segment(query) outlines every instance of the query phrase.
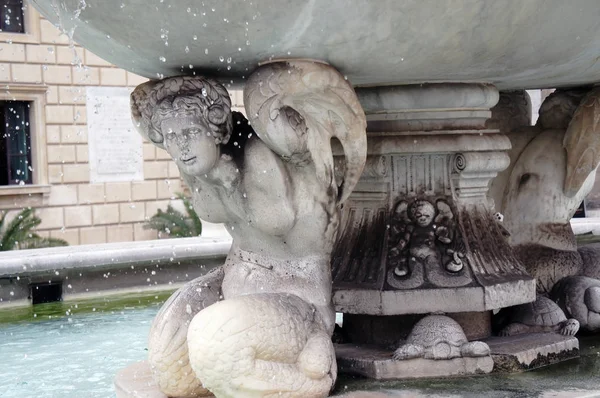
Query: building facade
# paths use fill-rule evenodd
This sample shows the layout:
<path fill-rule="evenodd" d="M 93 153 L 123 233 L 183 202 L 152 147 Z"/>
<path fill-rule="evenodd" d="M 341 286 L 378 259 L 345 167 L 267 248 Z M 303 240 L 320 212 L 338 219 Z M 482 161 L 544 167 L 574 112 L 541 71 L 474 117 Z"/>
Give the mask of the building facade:
<path fill-rule="evenodd" d="M 143 228 L 144 222 L 160 208 L 164 209 L 177 193 L 184 190 L 177 168 L 166 152 L 147 142 L 140 143 L 143 159 L 137 179 L 121 181 L 98 182 L 91 173 L 90 155 L 96 154 L 90 146 L 104 136 L 106 126 L 90 126 L 87 115 L 93 115 L 86 103 L 92 91 L 97 93 L 99 88 L 112 88 L 122 93 L 125 88 L 131 90 L 147 79 L 118 68 L 70 41 L 68 37 L 44 18 L 31 6 L 21 0 L 0 0 L 0 7 L 0 116 L 3 128 L 0 138 L 0 211 L 14 213 L 26 207 L 34 207 L 42 222 L 38 229 L 40 235 L 62 238 L 72 245 L 152 239 L 157 238 L 157 232 Z M 128 115 L 129 111 L 127 104 L 116 110 L 123 115 Z M 241 103 L 241 94 L 236 92 L 233 96 L 234 104 Z"/>
<path fill-rule="evenodd" d="M 89 51 L 69 41 L 69 37 L 45 19 L 31 6 L 22 0 L 0 0 L 0 117 L 3 130 L 0 134 L 0 212 L 10 211 L 13 215 L 25 207 L 34 207 L 42 222 L 38 229 L 40 235 L 64 239 L 71 245 L 157 239 L 157 232 L 143 228 L 144 222 L 161 208 L 165 209 L 184 188 L 177 169 L 166 152 L 147 142 L 140 143 L 141 165 L 136 178 L 100 182 L 93 176 L 90 155 L 96 153 L 91 144 L 107 135 L 107 126 L 100 127 L 91 125 L 88 116 L 93 114 L 87 103 L 91 93 L 102 89 L 131 90 L 147 80 L 130 72 L 117 68 Z M 598 216 L 600 205 L 600 183 L 589 196 L 588 215 Z M 235 109 L 242 110 L 242 93 L 234 90 L 232 99 Z M 536 92 L 532 95 L 535 117 L 544 93 Z M 126 104 L 117 109 L 123 116 L 130 113 Z"/>

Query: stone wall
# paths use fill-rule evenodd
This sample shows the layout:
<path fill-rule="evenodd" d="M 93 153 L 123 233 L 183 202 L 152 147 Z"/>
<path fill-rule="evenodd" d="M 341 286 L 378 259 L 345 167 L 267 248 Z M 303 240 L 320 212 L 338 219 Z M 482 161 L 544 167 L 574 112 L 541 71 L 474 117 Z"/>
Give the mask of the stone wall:
<path fill-rule="evenodd" d="M 40 111 L 32 128 L 32 146 L 34 170 L 34 184 L 30 186 L 0 186 L 0 211 L 21 209 L 26 206 L 35 207 L 42 221 L 39 230 L 42 235 L 65 239 L 70 245 L 153 239 L 157 237 L 157 232 L 143 229 L 143 222 L 160 208 L 164 209 L 175 194 L 184 190 L 177 168 L 165 151 L 147 142 L 143 144 L 144 180 L 131 182 L 90 183 L 88 156 L 88 133 L 86 115 L 86 86 L 116 87 L 134 87 L 147 79 L 117 68 L 80 46 L 69 46 L 69 39 L 31 7 L 26 7 L 27 35 L 0 33 L 0 100 L 34 100 Z M 237 92 L 232 96 L 235 105 L 241 104 L 241 93 Z M 74 51 L 84 64 L 83 68 L 76 64 Z"/>

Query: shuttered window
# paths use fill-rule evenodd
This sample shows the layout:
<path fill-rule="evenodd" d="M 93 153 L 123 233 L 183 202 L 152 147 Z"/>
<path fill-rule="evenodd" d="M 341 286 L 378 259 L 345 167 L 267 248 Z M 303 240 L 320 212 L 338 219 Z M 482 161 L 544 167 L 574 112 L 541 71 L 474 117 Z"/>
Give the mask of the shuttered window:
<path fill-rule="evenodd" d="M 29 114 L 31 103 L 24 101 L 0 101 L 0 135 L 0 185 L 20 185 L 31 184 L 33 180 L 32 176 L 33 172 L 31 157 L 31 144 Z"/>

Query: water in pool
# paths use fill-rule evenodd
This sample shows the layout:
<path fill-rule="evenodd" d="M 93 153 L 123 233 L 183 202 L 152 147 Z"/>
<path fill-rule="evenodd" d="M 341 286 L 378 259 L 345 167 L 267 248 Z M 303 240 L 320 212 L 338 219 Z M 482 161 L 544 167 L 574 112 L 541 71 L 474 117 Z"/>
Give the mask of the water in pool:
<path fill-rule="evenodd" d="M 38 305 L 33 307 L 0 311 L 0 398 L 98 398 L 115 397 L 112 381 L 117 371 L 133 362 L 145 359 L 147 352 L 147 337 L 151 321 L 166 296 L 128 296 L 98 301 L 86 301 L 78 303 L 57 303 Z"/>
<path fill-rule="evenodd" d="M 113 379 L 118 371 L 129 364 L 147 358 L 147 337 L 152 319 L 170 293 L 122 296 L 75 303 L 53 303 L 24 308 L 0 310 L 0 398 L 114 398 Z M 387 396 L 402 397 L 600 397 L 600 337 L 583 337 L 581 341 L 581 358 L 529 372 L 509 375 L 500 374 L 449 379 L 380 382 L 340 375 L 334 395 L 343 395 L 349 391 L 364 390 L 382 392 Z"/>

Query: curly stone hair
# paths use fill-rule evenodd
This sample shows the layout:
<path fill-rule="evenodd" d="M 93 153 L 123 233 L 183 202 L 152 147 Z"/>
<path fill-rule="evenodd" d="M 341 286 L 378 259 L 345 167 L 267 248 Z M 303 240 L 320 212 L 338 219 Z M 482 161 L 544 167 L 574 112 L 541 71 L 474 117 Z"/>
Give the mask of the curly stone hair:
<path fill-rule="evenodd" d="M 131 109 L 134 122 L 138 131 L 156 145 L 162 148 L 164 139 L 161 130 L 161 123 L 166 119 L 185 116 L 192 116 L 199 117 L 207 121 L 215 138 L 218 143 L 227 143 L 231 135 L 232 125 L 231 100 L 227 91 L 222 85 L 212 80 L 199 77 L 179 76 L 156 81 L 151 81 L 138 86 L 131 95 Z"/>

